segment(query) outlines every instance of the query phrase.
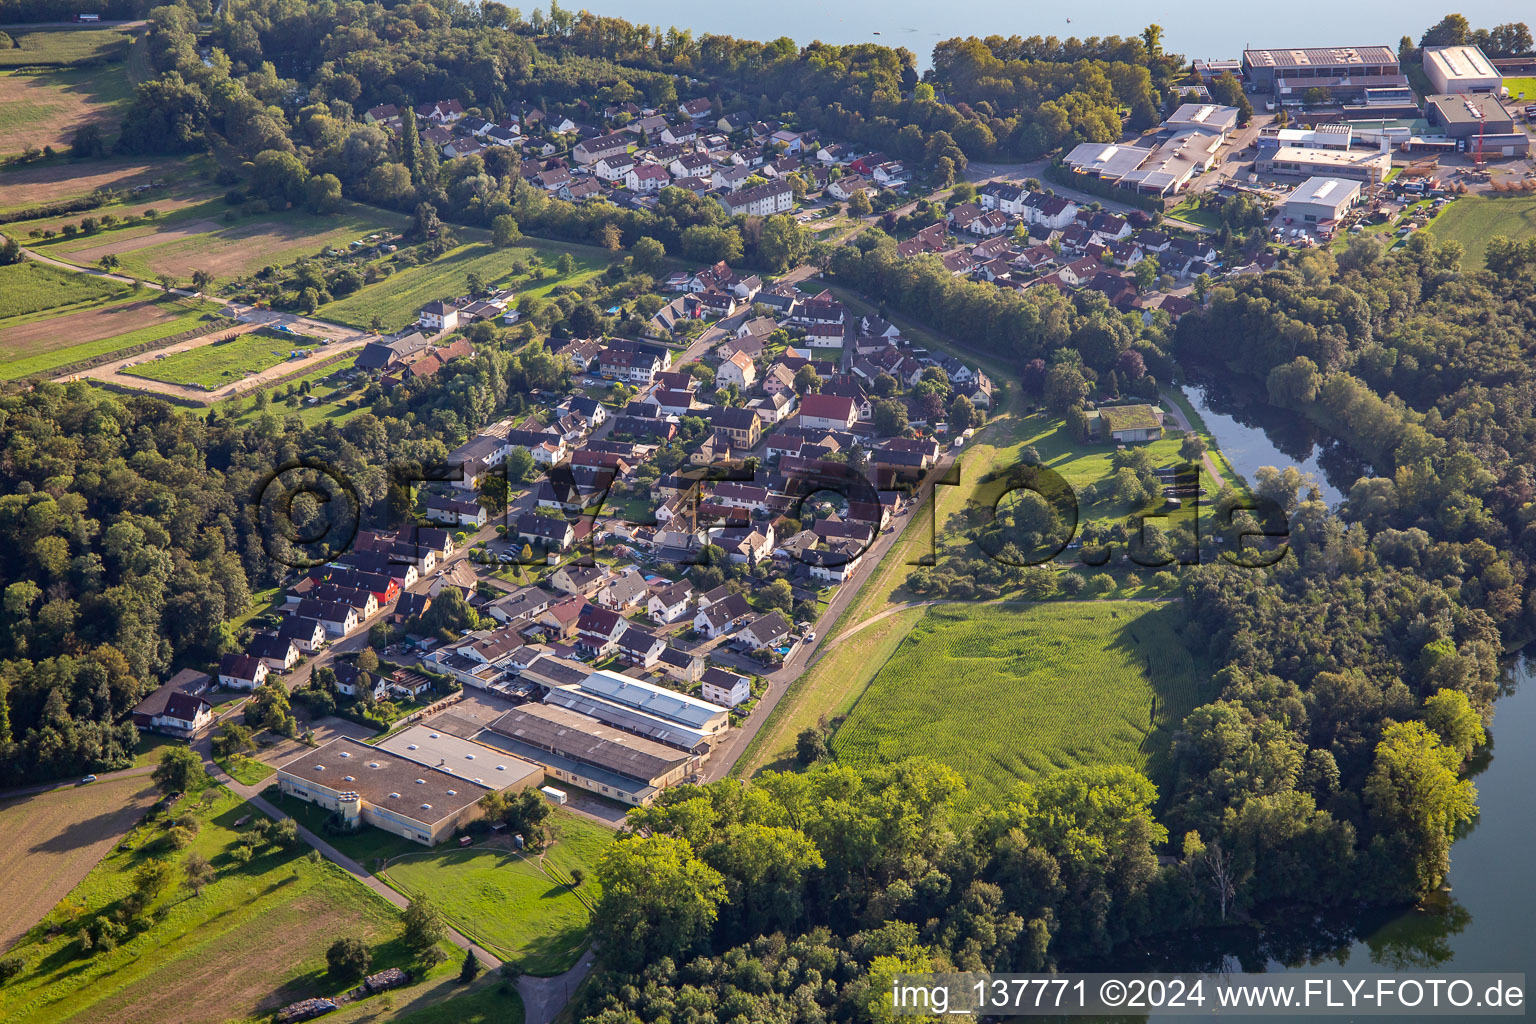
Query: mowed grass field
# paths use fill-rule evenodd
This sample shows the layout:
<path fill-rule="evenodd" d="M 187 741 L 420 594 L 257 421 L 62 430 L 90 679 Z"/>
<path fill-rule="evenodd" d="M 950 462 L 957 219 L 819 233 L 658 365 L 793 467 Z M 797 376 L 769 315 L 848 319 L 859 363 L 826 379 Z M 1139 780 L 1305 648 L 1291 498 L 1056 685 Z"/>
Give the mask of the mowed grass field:
<path fill-rule="evenodd" d="M 1459 198 L 1448 205 L 1429 228 L 1437 238 L 1459 241 L 1467 251 L 1462 266 L 1474 269 L 1484 267 L 1488 241 L 1500 234 L 1517 242 L 1536 237 L 1536 195 L 1491 197 L 1471 196 Z"/>
<path fill-rule="evenodd" d="M 66 149 L 78 127 L 88 123 L 104 123 L 110 127 L 109 135 L 113 135 L 119 110 L 133 94 L 123 61 L 130 44 L 128 33 L 113 29 L 92 30 L 48 29 L 13 33 L 16 46 L 0 51 L 0 153 L 20 153 L 29 147 Z"/>
<path fill-rule="evenodd" d="M 124 301 L 109 299 L 74 310 L 57 310 L 34 315 L 9 324 L 0 321 L 0 379 L 12 379 L 46 373 L 57 367 L 179 334 L 197 328 L 215 307 L 209 303 L 183 298 L 167 298 L 159 293 L 145 291 Z"/>
<path fill-rule="evenodd" d="M 0 916 L 0 951 L 7 949 L 75 887 L 154 802 L 156 794 L 150 778 L 143 776 L 62 789 L 0 803 L 0 835 L 6 838 L 0 846 L 0 892 L 5 893 L 5 911 Z"/>
<path fill-rule="evenodd" d="M 6 320 L 42 311 L 92 302 L 110 296 L 126 294 L 130 287 L 122 283 L 59 269 L 30 261 L 0 266 L 0 331 Z"/>
<path fill-rule="evenodd" d="M 0 68 L 61 66 L 121 60 L 129 43 L 129 32 L 114 28 L 93 29 L 45 28 L 28 31 L 16 27 L 8 32 L 16 46 L 9 49 L 0 49 Z"/>
<path fill-rule="evenodd" d="M 0 991 L 0 1019 L 31 1024 L 64 1021 L 98 1024 L 202 1024 L 263 1015 L 298 998 L 334 992 L 341 987 L 325 976 L 324 950 L 339 937 L 356 936 L 371 945 L 375 968 L 407 964 L 398 911 L 333 864 L 312 864 L 303 845 L 287 852 L 259 843 L 250 862 L 240 865 L 229 855 L 252 825 L 237 829 L 233 822 L 256 812 L 227 791 L 219 788 L 212 806 L 196 811 L 202 825 L 187 851 L 167 852 L 161 824 L 143 825 L 96 867 L 68 897 L 75 916 L 60 907 L 48 919 L 64 924 L 59 935 L 35 928 L 14 950 L 28 966 Z M 113 910 L 120 899 L 133 890 L 136 869 L 152 857 L 170 858 L 177 868 L 178 882 L 151 904 L 153 923 L 111 950 L 82 954 L 75 936 L 81 923 Z M 191 851 L 205 856 L 216 870 L 216 879 L 197 896 L 179 884 L 180 865 Z"/>
<path fill-rule="evenodd" d="M 503 958 L 515 961 L 527 974 L 552 975 L 572 967 L 585 946 L 589 920 L 588 905 L 598 894 L 592 879 L 597 862 L 614 839 L 616 833 L 570 813 L 557 811 L 554 819 L 561 835 L 541 866 L 536 855 L 519 854 L 500 846 L 448 847 L 404 855 L 392 860 L 379 876 L 406 895 L 428 895 L 456 927 Z M 588 876 L 578 894 L 568 884 L 571 868 L 579 868 Z"/>
<path fill-rule="evenodd" d="M 857 764 L 888 762 L 911 756 L 931 756 L 957 769 L 971 788 L 962 805 L 978 807 L 997 802 L 1019 783 L 1058 769 L 1093 763 L 1127 763 L 1158 774 L 1173 729 L 1198 702 L 1203 675 L 1175 632 L 1179 605 L 1118 601 L 1089 601 L 1029 605 L 942 605 L 931 608 L 879 670 L 831 741 L 836 758 Z"/>
<path fill-rule="evenodd" d="M 195 270 L 206 270 L 220 283 L 270 266 L 280 266 L 331 247 L 345 248 L 349 242 L 382 229 L 399 230 L 407 221 L 400 215 L 349 204 L 334 215 L 316 215 L 296 209 L 228 222 L 223 219 L 228 209 L 222 202 L 205 202 L 181 208 L 151 224 L 143 224 L 43 243 L 41 249 L 54 258 L 86 266 L 94 265 L 107 254 L 118 258 L 119 272 L 152 280 L 165 273 L 185 282 Z"/>
<path fill-rule="evenodd" d="M 926 611 L 922 608 L 907 608 L 867 624 L 846 639 L 838 642 L 791 686 L 732 771 L 735 776 L 748 777 L 762 770 L 787 770 L 795 767 L 796 739 L 804 729 L 818 725 L 821 719 L 847 712 Z"/>
<path fill-rule="evenodd" d="M 115 121 L 132 94 L 123 66 L 118 63 L 89 68 L 50 70 L 23 69 L 0 72 L 0 109 L 5 113 L 0 119 L 0 153 L 20 153 L 31 147 L 51 147 L 62 152 L 69 146 L 76 130 L 85 124 L 100 123 L 107 128 L 109 139 L 116 134 Z"/>
<path fill-rule="evenodd" d="M 1511 98 L 1523 104 L 1536 103 L 1536 76 L 1526 76 L 1524 77 L 1504 77 L 1503 83 Z"/>
<path fill-rule="evenodd" d="M 575 285 L 600 273 L 612 259 L 612 255 L 597 247 L 558 244 L 528 239 L 509 249 L 497 249 L 488 242 L 473 242 L 456 247 L 430 263 L 402 269 L 384 280 L 319 308 L 315 316 L 365 329 L 377 315 L 387 329 L 396 329 L 414 322 L 421 307 L 434 299 L 454 297 L 466 293 L 468 274 L 477 274 L 488 284 L 515 284 L 519 294 L 541 295 L 562 284 Z M 513 277 L 516 263 L 529 263 L 537 254 L 549 276 L 538 278 L 534 267 L 529 274 Z M 554 265 L 561 252 L 570 252 L 577 264 L 574 273 L 564 276 L 554 273 Z"/>
<path fill-rule="evenodd" d="M 299 339 L 284 339 L 259 331 L 250 331 L 227 341 L 217 341 L 160 358 L 148 354 L 137 364 L 121 371 L 129 375 L 178 384 L 199 384 L 211 390 L 241 379 L 286 361 L 295 350 L 311 355 L 318 346 L 300 344 Z"/>

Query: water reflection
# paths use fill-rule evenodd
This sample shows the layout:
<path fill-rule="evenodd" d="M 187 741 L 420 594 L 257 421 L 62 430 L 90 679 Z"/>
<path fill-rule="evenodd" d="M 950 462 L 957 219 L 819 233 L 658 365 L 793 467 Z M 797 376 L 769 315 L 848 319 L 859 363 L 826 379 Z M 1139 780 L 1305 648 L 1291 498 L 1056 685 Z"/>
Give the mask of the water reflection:
<path fill-rule="evenodd" d="M 1230 383 L 1200 380 L 1187 385 L 1183 389 L 1232 465 L 1249 481 L 1260 466 L 1271 465 L 1281 468 L 1292 465 L 1311 475 L 1330 508 L 1343 500 L 1346 491 L 1360 475 L 1368 475 L 1370 467 L 1339 442 L 1328 439 L 1305 418 L 1272 408 L 1263 394 L 1242 392 Z"/>
<path fill-rule="evenodd" d="M 1338 914 L 1282 919 L 1262 932 L 1244 925 L 1179 936 L 1178 942 L 1150 942 L 1117 951 L 1105 969 L 1160 971 L 1258 972 L 1413 971 L 1445 969 L 1536 973 L 1536 940 L 1530 925 L 1536 918 L 1536 889 L 1529 877 L 1526 852 L 1536 814 L 1536 789 L 1529 782 L 1536 770 L 1536 745 L 1527 741 L 1536 731 L 1536 684 L 1530 680 L 1535 667 L 1523 657 L 1510 668 L 1502 685 L 1488 747 L 1471 763 L 1469 772 L 1478 786 L 1480 815 L 1463 829 L 1452 849 L 1448 890 L 1434 893 L 1416 906 L 1361 911 L 1342 908 Z"/>

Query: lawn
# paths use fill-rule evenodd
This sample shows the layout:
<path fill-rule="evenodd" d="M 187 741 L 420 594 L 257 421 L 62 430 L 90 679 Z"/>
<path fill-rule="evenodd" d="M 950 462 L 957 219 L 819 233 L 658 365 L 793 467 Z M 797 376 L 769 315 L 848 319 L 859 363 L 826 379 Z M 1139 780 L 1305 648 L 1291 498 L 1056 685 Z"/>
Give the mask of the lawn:
<path fill-rule="evenodd" d="M 422 845 L 406 838 L 372 828 L 362 828 L 354 832 L 333 834 L 325 827 L 332 814 L 325 809 L 281 793 L 275 783 L 262 792 L 262 796 L 343 854 L 353 859 L 370 871 L 377 870 L 380 861 L 409 853 L 422 852 Z"/>
<path fill-rule="evenodd" d="M 1529 76 L 1525 77 L 1504 77 L 1503 83 L 1511 98 L 1518 101 L 1522 104 L 1536 103 L 1536 76 Z"/>
<path fill-rule="evenodd" d="M 0 329 L 7 325 L 7 319 L 44 311 L 91 303 L 107 297 L 126 294 L 130 287 L 122 283 L 63 270 L 30 261 L 0 267 Z"/>
<path fill-rule="evenodd" d="M 230 856 L 251 825 L 236 829 L 235 821 L 260 814 L 220 787 L 208 807 L 188 798 L 181 805 L 194 810 L 201 827 L 185 852 L 169 851 L 159 822 L 139 827 L 89 874 L 47 920 L 61 929 L 34 928 L 15 949 L 28 966 L 0 991 L 0 1019 L 144 1024 L 165 1020 L 170 1005 L 179 1024 L 197 1024 L 264 1015 L 295 999 L 336 992 L 344 988 L 325 975 L 324 951 L 336 938 L 355 935 L 371 945 L 375 968 L 407 964 L 397 910 L 331 863 L 311 863 L 304 846 L 285 851 L 258 843 L 255 856 L 243 865 Z M 169 858 L 178 869 L 172 886 L 150 903 L 147 925 L 112 948 L 82 953 L 76 936 L 83 925 L 114 913 L 134 887 L 134 874 L 148 859 Z M 180 884 L 181 865 L 192 852 L 207 858 L 216 875 L 199 896 Z"/>
<path fill-rule="evenodd" d="M 1482 268 L 1488 243 L 1495 236 L 1502 235 L 1516 241 L 1536 237 L 1536 195 L 1490 197 L 1472 196 L 1461 197 L 1448 204 L 1430 228 L 1436 238 L 1459 241 L 1467 251 L 1462 265 L 1470 269 Z"/>
<path fill-rule="evenodd" d="M 478 274 L 486 284 L 514 284 L 521 295 L 543 295 L 562 284 L 576 284 L 591 278 L 604 269 L 610 257 L 604 250 L 582 246 L 557 246 L 525 239 L 523 245 L 501 250 L 486 242 L 473 242 L 456 247 L 430 263 L 402 269 L 384 280 L 321 307 L 315 312 L 318 317 L 366 329 L 377 316 L 389 330 L 415 322 L 420 307 L 435 299 L 456 297 L 466 292 L 468 274 Z M 560 277 L 553 268 L 560 252 L 569 251 L 577 263 L 575 273 Z M 534 255 L 540 258 L 543 266 L 530 268 L 531 273 L 512 277 L 516 263 L 530 263 Z"/>
<path fill-rule="evenodd" d="M 307 427 L 329 422 L 342 423 L 367 409 L 363 406 L 348 407 L 342 403 L 345 399 L 362 391 L 364 382 L 344 380 L 339 376 L 354 368 L 356 359 L 355 355 L 284 383 L 281 387 L 285 390 L 291 385 L 297 387 L 308 381 L 312 389 L 307 396 L 300 394 L 294 406 L 286 399 L 279 401 L 274 398 L 264 410 L 246 395 L 224 400 L 240 402 L 238 419 L 243 423 L 254 424 L 269 412 L 283 420 L 290 416 L 297 416 Z M 308 402 L 309 397 L 318 400 L 313 404 Z"/>
<path fill-rule="evenodd" d="M 275 769 L 269 765 L 244 755 L 237 755 L 232 758 L 216 758 L 216 763 L 229 775 L 244 786 L 255 786 L 275 774 Z"/>
<path fill-rule="evenodd" d="M 160 358 L 150 357 L 123 372 L 129 375 L 178 384 L 198 384 L 211 390 L 277 365 L 289 359 L 292 352 L 299 351 L 308 357 L 317 347 L 298 338 L 280 338 L 258 330 L 241 334 L 228 341 L 217 341 Z"/>
<path fill-rule="evenodd" d="M 925 616 L 923 608 L 903 609 L 865 626 L 843 640 L 830 645 L 826 653 L 790 687 L 734 768 L 732 773 L 745 778 L 764 770 L 784 770 L 794 767 L 796 738 L 806 728 L 816 726 L 821 719 L 848 711 L 915 624 Z M 887 564 L 900 565 L 894 553 L 888 556 Z M 909 570 L 903 567 L 898 572 L 902 579 Z"/>
<path fill-rule="evenodd" d="M 1059 769 L 1090 763 L 1126 763 L 1160 774 L 1173 730 L 1202 697 L 1200 683 L 1207 678 L 1178 638 L 1179 605 L 1098 600 L 1034 605 L 942 606 L 932 607 L 882 666 L 833 738 L 832 748 L 838 759 L 861 765 L 912 756 L 930 756 L 953 766 L 972 788 L 963 804 L 976 808 L 1002 799 L 1017 783 Z"/>
<path fill-rule="evenodd" d="M 1188 196 L 1167 212 L 1167 216 L 1213 230 L 1219 230 L 1221 226 L 1220 216 L 1216 212 L 1201 205 L 1198 196 Z"/>
<path fill-rule="evenodd" d="M 417 1009 L 408 1008 L 401 1015 L 394 1018 L 396 1024 L 524 1024 L 524 1007 L 515 991 L 506 991 L 509 986 L 507 982 L 493 977 L 485 977 L 474 987 L 443 1000 Z"/>
<path fill-rule="evenodd" d="M 43 373 L 60 366 L 92 358 L 193 330 L 206 321 L 206 313 L 216 308 L 211 304 L 189 299 L 171 299 L 146 291 L 143 299 L 126 302 L 99 303 L 73 311 L 52 313 L 0 330 L 0 379 L 12 379 Z"/>
<path fill-rule="evenodd" d="M 448 846 L 407 854 L 392 860 L 379 876 L 406 895 L 427 894 L 452 924 L 503 959 L 514 960 L 527 974 L 550 975 L 570 968 L 585 947 L 591 903 L 597 894 L 591 881 L 595 866 L 616 833 L 570 813 L 556 812 L 560 838 L 540 865 L 536 856 L 514 853 L 509 847 L 478 845 L 465 849 Z M 575 892 L 568 884 L 571 868 L 580 868 L 589 879 Z"/>

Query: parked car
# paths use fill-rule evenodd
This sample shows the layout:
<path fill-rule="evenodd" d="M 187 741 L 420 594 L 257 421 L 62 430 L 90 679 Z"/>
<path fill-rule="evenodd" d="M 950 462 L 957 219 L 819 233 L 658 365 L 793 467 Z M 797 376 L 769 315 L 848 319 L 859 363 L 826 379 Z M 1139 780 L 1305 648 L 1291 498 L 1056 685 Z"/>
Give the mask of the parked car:
<path fill-rule="evenodd" d="M 79 784 L 81 785 L 93 783 L 97 781 L 97 776 L 94 774 L 88 774 L 81 779 Z"/>

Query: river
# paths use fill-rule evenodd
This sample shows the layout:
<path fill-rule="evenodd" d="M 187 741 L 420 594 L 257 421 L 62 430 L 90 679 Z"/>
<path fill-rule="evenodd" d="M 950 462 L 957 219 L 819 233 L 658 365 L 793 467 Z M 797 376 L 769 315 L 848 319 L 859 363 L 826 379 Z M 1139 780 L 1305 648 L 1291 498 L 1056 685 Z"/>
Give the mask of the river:
<path fill-rule="evenodd" d="M 748 3 L 697 6 L 680 0 L 587 0 L 570 6 L 653 26 L 687 28 L 697 36 L 708 32 L 764 41 L 786 36 L 802 44 L 818 40 L 835 44 L 873 42 L 914 51 L 921 69 L 929 67 L 934 44 L 958 36 L 1134 36 L 1152 21 L 1164 27 L 1164 49 L 1193 58 L 1237 58 L 1245 47 L 1389 45 L 1395 52 L 1400 36 L 1418 37 L 1451 9 L 1465 14 L 1474 27 L 1490 27 L 1522 17 L 1522 7 L 1510 0 L 1469 0 L 1448 6 L 1445 0 L 1401 0 L 1389 9 L 1379 4 L 1297 0 L 1270 8 L 1270 14 L 1197 4 L 1149 5 L 1128 0 L 1109 0 L 1085 6 L 1010 0 L 985 0 L 967 5 L 964 19 L 946 5 L 911 2 L 897 4 L 868 0 L 827 4 L 817 0 L 783 0 L 771 5 Z"/>
<path fill-rule="evenodd" d="M 1289 968 L 1268 956 L 1266 964 L 1247 962 L 1248 969 L 1315 971 L 1443 970 L 1524 972 L 1536 978 L 1536 887 L 1526 873 L 1531 824 L 1536 821 L 1536 707 L 1536 664 L 1522 656 L 1508 671 L 1503 695 L 1497 700 L 1490 745 L 1470 769 L 1478 789 L 1480 816 L 1453 845 L 1449 889 L 1413 909 L 1339 924 L 1339 944 L 1330 951 L 1317 935 L 1298 936 L 1293 948 L 1324 955 L 1314 962 Z M 1262 465 L 1295 465 L 1315 476 L 1330 506 L 1340 500 L 1340 487 L 1350 483 L 1348 454 L 1324 446 L 1296 417 L 1280 417 L 1261 426 L 1249 407 L 1241 409 L 1211 386 L 1185 388 L 1216 442 L 1240 474 L 1248 478 Z"/>

